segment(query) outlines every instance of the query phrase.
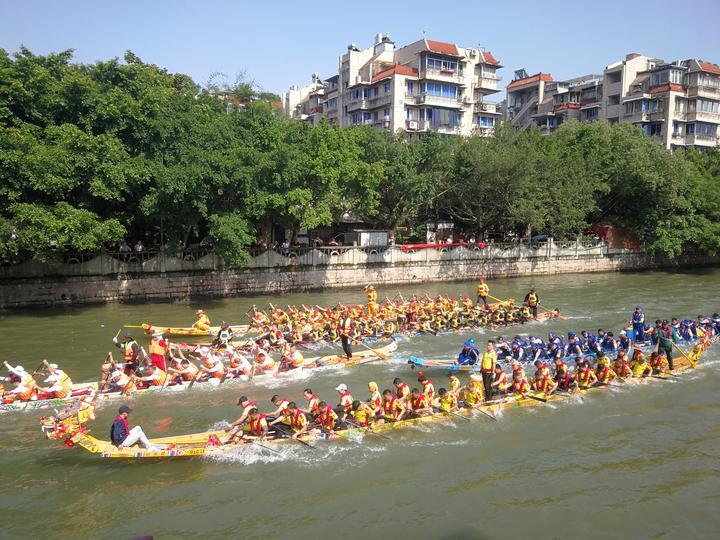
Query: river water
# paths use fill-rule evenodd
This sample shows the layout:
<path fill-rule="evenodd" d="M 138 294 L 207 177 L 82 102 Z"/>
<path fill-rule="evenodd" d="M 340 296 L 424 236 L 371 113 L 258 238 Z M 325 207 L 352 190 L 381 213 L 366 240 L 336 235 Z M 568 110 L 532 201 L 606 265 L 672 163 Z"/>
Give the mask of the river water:
<path fill-rule="evenodd" d="M 158 538 L 487 538 L 711 538 L 720 531 L 720 406 L 717 399 L 720 380 L 720 346 L 707 352 L 700 370 L 687 372 L 676 380 L 609 390 L 566 402 L 505 411 L 497 423 L 480 416 L 467 421 L 459 419 L 390 433 L 390 441 L 372 436 L 345 442 L 320 442 L 314 450 L 298 444 L 283 447 L 279 456 L 250 446 L 220 460 L 203 458 L 160 462 L 114 462 L 43 439 L 38 426 L 39 411 L 0 415 L 0 538 L 126 538 L 149 533 Z M 93 379 L 117 329 L 125 323 L 191 324 L 195 308 L 204 307 L 214 321 L 242 322 L 250 305 L 365 301 L 360 288 L 333 292 L 192 302 L 188 304 L 110 305 L 15 312 L 0 315 L 2 358 L 33 370 L 44 356 L 59 363 L 77 381 Z M 537 286 L 545 307 L 560 306 L 570 319 L 526 326 L 516 331 L 528 334 L 621 328 L 638 302 L 644 306 L 649 319 L 709 315 L 719 308 L 720 268 L 692 271 L 595 274 L 497 280 L 490 283 L 493 296 L 522 298 L 530 285 Z M 204 430 L 237 417 L 236 398 L 243 392 L 270 410 L 269 398 L 275 393 L 300 401 L 303 387 L 309 386 L 323 398 L 335 401 L 334 386 L 344 381 L 355 396 L 365 400 L 370 379 L 387 388 L 395 375 L 414 383 L 414 374 L 406 366 L 375 363 L 344 370 L 327 370 L 288 381 L 181 394 L 147 396 L 127 400 L 134 409 L 130 424 L 141 424 L 148 435 L 164 436 Z M 397 354 L 430 357 L 455 354 L 468 336 L 482 341 L 499 333 L 474 333 L 402 340 Z M 474 282 L 379 288 L 380 296 L 417 293 L 473 294 Z M 93 434 L 104 439 L 119 402 L 100 406 Z M 433 372 L 437 389 L 446 375 Z"/>

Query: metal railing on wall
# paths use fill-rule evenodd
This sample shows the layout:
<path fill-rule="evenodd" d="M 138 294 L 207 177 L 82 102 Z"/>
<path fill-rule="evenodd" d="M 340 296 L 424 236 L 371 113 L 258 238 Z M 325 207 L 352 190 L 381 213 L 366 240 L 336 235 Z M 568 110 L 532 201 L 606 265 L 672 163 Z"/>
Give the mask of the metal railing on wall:
<path fill-rule="evenodd" d="M 549 240 L 541 242 L 522 242 L 452 245 L 437 244 L 404 246 L 396 245 L 381 247 L 331 246 L 315 247 L 301 246 L 271 249 L 249 249 L 251 259 L 246 268 L 260 271 L 264 269 L 301 269 L 305 267 L 337 267 L 365 265 L 417 265 L 467 261 L 490 262 L 496 260 L 521 260 L 564 259 L 607 255 L 607 249 L 604 243 L 593 239 L 577 241 L 557 241 Z M 96 276 L 182 272 L 214 271 L 223 269 L 221 260 L 210 250 L 194 248 L 190 250 L 168 251 L 149 250 L 140 252 L 105 251 L 87 254 L 65 254 L 55 262 L 26 261 L 16 264 L 0 265 L 0 279 L 34 278 L 56 276 Z"/>

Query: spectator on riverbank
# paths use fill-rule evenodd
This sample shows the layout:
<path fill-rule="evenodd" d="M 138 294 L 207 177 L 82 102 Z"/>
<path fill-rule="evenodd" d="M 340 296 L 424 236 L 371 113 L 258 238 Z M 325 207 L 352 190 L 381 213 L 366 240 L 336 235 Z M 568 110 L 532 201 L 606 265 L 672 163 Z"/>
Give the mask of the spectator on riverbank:
<path fill-rule="evenodd" d="M 134 247 L 134 251 L 137 253 L 140 253 L 146 250 L 141 240 L 138 240 Z"/>
<path fill-rule="evenodd" d="M 125 240 L 123 240 L 120 245 L 118 249 L 119 253 L 130 253 L 132 250 Z"/>

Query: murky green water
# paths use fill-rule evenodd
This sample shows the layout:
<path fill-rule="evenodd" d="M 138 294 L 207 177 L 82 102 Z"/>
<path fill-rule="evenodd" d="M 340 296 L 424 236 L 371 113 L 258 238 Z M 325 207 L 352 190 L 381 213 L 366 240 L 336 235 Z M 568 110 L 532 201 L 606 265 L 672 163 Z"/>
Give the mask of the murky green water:
<path fill-rule="evenodd" d="M 41 411 L 0 415 L 0 538 L 123 538 L 152 533 L 158 538 L 410 538 L 712 538 L 720 529 L 720 407 L 717 396 L 720 379 L 720 352 L 711 350 L 702 369 L 672 381 L 615 389 L 556 405 L 506 411 L 497 424 L 482 416 L 394 432 L 389 440 L 368 436 L 361 440 L 319 444 L 315 450 L 299 445 L 285 446 L 279 456 L 248 447 L 222 461 L 202 459 L 156 463 L 111 462 L 43 439 L 37 426 Z M 33 370 L 44 356 L 58 362 L 78 381 L 93 378 L 120 325 L 148 321 L 165 324 L 190 324 L 196 307 L 204 307 L 215 321 L 244 322 L 243 315 L 251 305 L 363 301 L 361 290 L 265 298 L 199 302 L 188 305 L 122 305 L 15 312 L 0 316 L 2 357 Z M 605 328 L 619 329 L 637 302 L 644 305 L 649 318 L 690 317 L 719 310 L 720 270 L 657 272 L 565 276 L 492 281 L 491 295 L 521 298 L 531 284 L 537 286 L 545 306 L 561 306 L 571 319 L 523 327 L 525 333 Z M 334 386 L 343 381 L 357 397 L 366 398 L 366 381 L 374 380 L 387 388 L 395 375 L 414 379 L 409 367 L 372 364 L 348 370 L 319 372 L 288 383 L 237 387 L 181 395 L 147 396 L 130 400 L 135 410 L 131 420 L 155 436 L 203 430 L 238 413 L 233 401 L 243 392 L 270 408 L 269 399 L 275 392 L 299 401 L 305 386 L 334 401 Z M 422 356 L 455 354 L 468 334 L 421 338 L 400 342 L 399 354 Z M 412 292 L 473 293 L 474 283 L 399 288 L 406 296 Z M 118 402 L 100 407 L 94 431 L 104 439 Z M 380 294 L 396 295 L 397 288 L 380 288 Z M 438 387 L 445 374 L 432 374 Z M 481 340 L 497 334 L 472 334 Z"/>

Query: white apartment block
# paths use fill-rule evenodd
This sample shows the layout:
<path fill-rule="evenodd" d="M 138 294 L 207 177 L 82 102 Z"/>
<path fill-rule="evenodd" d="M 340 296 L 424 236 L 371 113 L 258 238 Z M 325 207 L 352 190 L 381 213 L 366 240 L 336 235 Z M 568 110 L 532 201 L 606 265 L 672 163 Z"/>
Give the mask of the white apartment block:
<path fill-rule="evenodd" d="M 611 123 L 622 122 L 637 124 L 648 136 L 657 137 L 666 148 L 671 149 L 686 146 L 715 146 L 719 145 L 718 128 L 720 124 L 720 66 L 695 59 L 667 63 L 662 60 L 638 54 L 628 54 L 624 60 L 608 65 L 601 75 L 589 75 L 566 81 L 555 81 L 550 74 L 540 73 L 530 76 L 523 70 L 516 70 L 514 80 L 506 87 L 507 97 L 506 120 L 525 129 L 537 124 L 543 133 L 548 133 L 568 120 L 589 121 L 604 119 Z"/>
<path fill-rule="evenodd" d="M 454 44 L 424 39 L 398 49 L 387 34 L 378 34 L 372 46 L 361 51 L 352 43 L 345 53 L 339 57 L 338 73 L 319 84 L 315 75 L 311 85 L 301 89 L 293 87 L 283 95 L 286 114 L 316 124 L 323 116 L 330 124 L 345 127 L 353 125 L 369 125 L 392 132 L 402 131 L 419 134 L 433 130 L 443 134 L 469 135 L 474 133 L 484 135 L 491 134 L 500 115 L 496 103 L 486 102 L 485 97 L 499 92 L 497 70 L 502 67 L 490 52 L 460 47 Z"/>

